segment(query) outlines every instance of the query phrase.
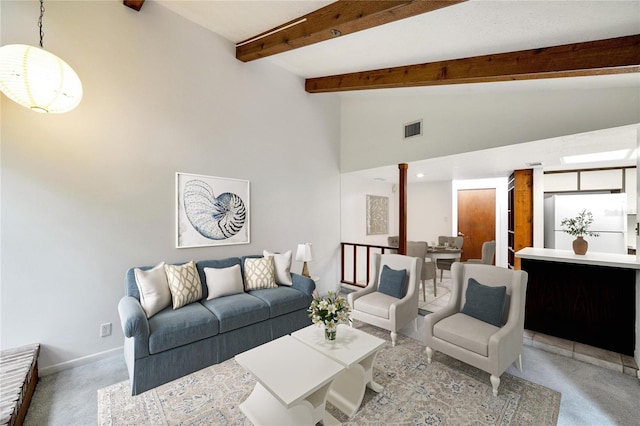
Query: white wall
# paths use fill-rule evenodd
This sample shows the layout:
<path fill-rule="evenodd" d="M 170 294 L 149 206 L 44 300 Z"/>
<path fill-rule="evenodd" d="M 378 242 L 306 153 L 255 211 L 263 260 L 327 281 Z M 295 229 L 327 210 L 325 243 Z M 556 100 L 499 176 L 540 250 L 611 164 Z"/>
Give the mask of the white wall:
<path fill-rule="evenodd" d="M 438 241 L 438 236 L 443 235 L 450 235 L 451 231 L 452 210 L 451 208 L 452 204 L 451 181 L 439 181 L 437 182 L 413 183 L 408 185 L 407 196 L 407 239 L 414 241 L 426 241 L 430 244 Z"/>
<path fill-rule="evenodd" d="M 596 81 L 591 89 L 559 89 L 551 80 L 539 81 L 540 90 L 520 90 L 492 82 L 493 92 L 484 91 L 476 85 L 460 86 L 456 94 L 444 95 L 435 89 L 408 89 L 401 95 L 375 95 L 384 91 L 363 93 L 345 94 L 342 99 L 341 162 L 340 168 L 343 173 L 467 152 L 636 123 L 640 109 L 640 91 L 637 86 L 631 87 L 600 88 Z M 403 140 L 403 124 L 423 118 L 423 135 Z"/>
<path fill-rule="evenodd" d="M 24 109 L 1 95 L 2 143 L 0 342 L 2 349 L 39 341 L 42 345 L 40 365 L 45 372 L 92 360 L 117 350 L 124 343 L 117 312 L 126 270 L 133 266 L 261 253 L 263 249 L 283 251 L 296 248 L 297 243 L 313 242 L 315 258 L 310 267 L 320 278 L 320 290 L 338 283 L 340 227 L 339 102 L 335 95 L 308 95 L 302 80 L 264 60 L 245 64 L 235 59 L 233 44 L 152 2 L 146 2 L 139 14 L 118 1 L 66 1 L 47 4 L 44 46 L 67 61 L 78 73 L 84 85 L 84 97 L 78 109 L 63 115 L 40 115 Z M 251 180 L 251 244 L 176 250 L 174 234 L 175 175 L 176 171 Z M 37 43 L 38 2 L 1 1 L 1 43 Z M 99 324 L 113 322 L 113 336 L 99 338 Z M 292 269 L 298 273 L 302 266 L 297 262 Z"/>
<path fill-rule="evenodd" d="M 341 207 L 340 211 L 341 241 L 347 243 L 352 243 L 382 246 L 387 246 L 387 238 L 391 235 L 398 235 L 399 230 L 398 223 L 398 192 L 391 183 L 366 179 L 348 174 L 342 174 L 341 179 Z M 379 235 L 367 235 L 366 216 L 366 195 L 386 196 L 389 200 L 388 233 Z M 356 282 L 366 284 L 366 249 L 362 247 L 357 247 Z M 350 282 L 354 281 L 353 270 L 353 245 L 345 246 L 345 280 Z M 371 252 L 380 252 L 381 250 L 375 249 Z"/>

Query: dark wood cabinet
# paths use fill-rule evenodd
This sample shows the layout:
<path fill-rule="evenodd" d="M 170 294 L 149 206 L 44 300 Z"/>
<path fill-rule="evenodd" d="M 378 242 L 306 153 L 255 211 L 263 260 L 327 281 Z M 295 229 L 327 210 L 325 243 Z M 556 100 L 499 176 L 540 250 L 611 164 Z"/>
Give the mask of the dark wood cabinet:
<path fill-rule="evenodd" d="M 522 262 L 522 269 L 528 273 L 525 319 L 526 329 L 605 349 L 633 357 L 635 346 L 635 274 L 635 270 L 614 267 L 534 260 L 524 258 Z"/>
<path fill-rule="evenodd" d="M 520 259 L 515 257 L 515 253 L 524 247 L 533 247 L 533 170 L 529 169 L 516 170 L 511 174 L 508 184 L 508 265 L 510 269 L 520 269 Z"/>

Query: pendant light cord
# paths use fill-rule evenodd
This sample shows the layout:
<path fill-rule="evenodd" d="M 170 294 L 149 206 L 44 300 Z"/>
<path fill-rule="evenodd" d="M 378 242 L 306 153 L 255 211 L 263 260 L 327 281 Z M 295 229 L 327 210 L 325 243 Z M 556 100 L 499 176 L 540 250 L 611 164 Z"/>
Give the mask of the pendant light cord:
<path fill-rule="evenodd" d="M 40 16 L 38 22 L 39 29 L 40 43 L 40 48 L 43 48 L 43 37 L 44 35 L 43 30 L 43 26 L 42 24 L 44 12 L 45 11 L 44 4 L 44 0 L 40 0 Z"/>

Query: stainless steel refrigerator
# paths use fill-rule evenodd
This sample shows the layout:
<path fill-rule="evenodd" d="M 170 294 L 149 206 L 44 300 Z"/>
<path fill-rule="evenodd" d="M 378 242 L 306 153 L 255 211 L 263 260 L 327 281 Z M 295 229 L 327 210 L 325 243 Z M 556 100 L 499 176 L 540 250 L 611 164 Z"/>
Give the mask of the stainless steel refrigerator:
<path fill-rule="evenodd" d="M 545 198 L 544 212 L 545 248 L 549 248 L 565 250 L 572 250 L 572 243 L 575 237 L 563 231 L 560 224 L 563 218 L 576 216 L 584 209 L 593 213 L 594 222 L 588 230 L 599 233 L 598 237 L 584 236 L 589 244 L 588 252 L 597 252 L 623 254 L 627 254 L 627 239 L 626 194 L 585 194 L 555 195 Z"/>

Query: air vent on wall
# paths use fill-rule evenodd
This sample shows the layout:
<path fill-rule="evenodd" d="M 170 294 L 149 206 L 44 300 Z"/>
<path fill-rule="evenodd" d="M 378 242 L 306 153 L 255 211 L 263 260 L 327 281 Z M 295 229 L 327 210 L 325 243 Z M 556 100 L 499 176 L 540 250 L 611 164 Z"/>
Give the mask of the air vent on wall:
<path fill-rule="evenodd" d="M 422 120 L 417 120 L 419 121 L 412 122 L 404 125 L 404 137 L 405 139 L 413 137 L 422 135 Z"/>

